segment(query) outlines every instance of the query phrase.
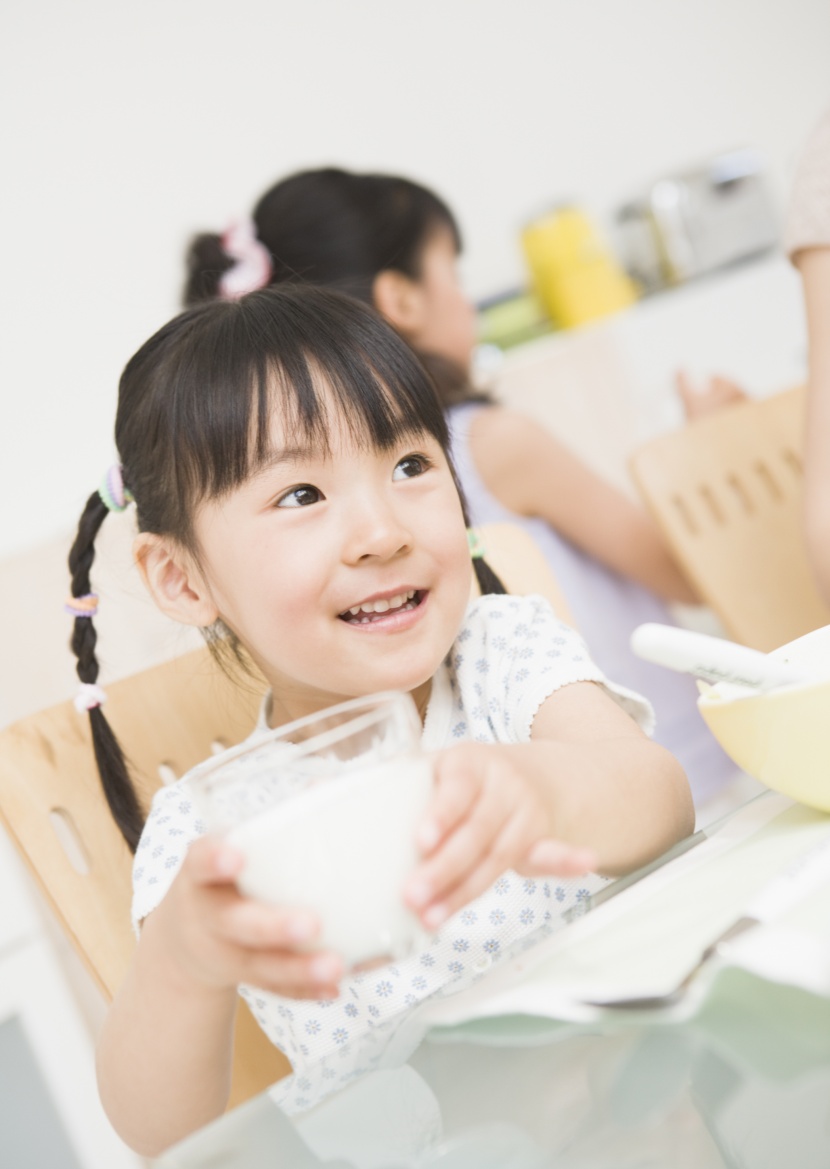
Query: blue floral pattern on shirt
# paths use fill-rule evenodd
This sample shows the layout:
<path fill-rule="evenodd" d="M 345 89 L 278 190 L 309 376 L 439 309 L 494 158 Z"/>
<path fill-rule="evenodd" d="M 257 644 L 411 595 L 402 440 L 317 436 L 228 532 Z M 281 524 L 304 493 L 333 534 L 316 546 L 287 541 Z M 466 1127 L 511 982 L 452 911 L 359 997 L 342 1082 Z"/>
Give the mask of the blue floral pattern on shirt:
<path fill-rule="evenodd" d="M 266 1035 L 289 1057 L 295 1073 L 271 1090 L 280 1105 L 289 1110 L 301 1110 L 380 1064 L 402 1027 L 427 999 L 468 988 L 493 965 L 548 935 L 561 921 L 563 914 L 605 882 L 597 876 L 537 882 L 507 871 L 483 895 L 454 915 L 422 951 L 375 971 L 345 978 L 337 1001 L 294 1001 L 245 986 L 239 989 Z M 636 695 L 609 684 L 591 660 L 579 636 L 557 618 L 541 597 L 486 596 L 472 604 L 445 664 L 449 704 L 442 744 L 464 741 L 515 743 L 529 741 L 533 719 L 541 703 L 559 687 L 579 680 L 600 683 L 648 730 L 651 708 Z M 188 783 L 190 775 L 157 793 L 135 857 L 133 917 L 136 924 L 159 904 L 171 883 L 191 842 L 206 831 Z"/>

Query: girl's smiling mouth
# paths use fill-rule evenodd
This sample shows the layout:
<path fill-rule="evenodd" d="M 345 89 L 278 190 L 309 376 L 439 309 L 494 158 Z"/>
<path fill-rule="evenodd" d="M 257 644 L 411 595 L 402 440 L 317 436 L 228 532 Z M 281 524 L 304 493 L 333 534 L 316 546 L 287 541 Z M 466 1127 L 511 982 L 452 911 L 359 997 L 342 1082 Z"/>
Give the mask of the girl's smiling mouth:
<path fill-rule="evenodd" d="M 364 626 L 382 624 L 386 626 L 392 624 L 399 625 L 401 617 L 416 610 L 421 606 L 427 595 L 427 590 L 402 589 L 395 593 L 366 600 L 340 613 L 338 618 L 349 624 Z"/>

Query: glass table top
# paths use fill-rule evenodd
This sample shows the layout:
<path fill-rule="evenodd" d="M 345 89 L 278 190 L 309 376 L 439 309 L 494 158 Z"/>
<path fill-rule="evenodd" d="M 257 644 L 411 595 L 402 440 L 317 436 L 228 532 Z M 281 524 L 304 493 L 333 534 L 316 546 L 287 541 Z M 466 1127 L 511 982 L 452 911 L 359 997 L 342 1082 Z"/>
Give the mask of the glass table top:
<path fill-rule="evenodd" d="M 651 1169 L 814 1169 L 830 1167 L 830 996 L 760 976 L 750 968 L 726 964 L 714 971 L 696 1008 L 686 1015 L 663 1011 L 599 1011 L 591 1018 L 555 1018 L 504 1010 L 431 1027 L 403 1064 L 374 1070 L 306 1112 L 288 1116 L 265 1092 L 165 1153 L 155 1164 L 161 1169 L 301 1169 L 324 1166 L 340 1169 L 474 1169 Z M 624 906 L 622 895 L 684 853 L 688 862 L 696 848 L 730 830 L 732 816 L 678 846 L 655 866 L 608 886 L 586 908 L 585 920 L 602 906 Z M 813 899 L 811 922 L 825 912 L 826 883 Z M 811 813 L 813 819 L 809 831 L 826 831 L 826 819 Z"/>

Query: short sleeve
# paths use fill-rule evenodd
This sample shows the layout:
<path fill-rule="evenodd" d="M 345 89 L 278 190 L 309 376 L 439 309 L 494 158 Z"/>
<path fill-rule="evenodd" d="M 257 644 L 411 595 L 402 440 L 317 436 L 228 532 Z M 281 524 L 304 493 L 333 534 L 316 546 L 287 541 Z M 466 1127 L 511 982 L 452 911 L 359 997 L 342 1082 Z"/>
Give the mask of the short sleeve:
<path fill-rule="evenodd" d="M 540 596 L 485 596 L 472 605 L 451 657 L 460 693 L 464 699 L 472 739 L 516 744 L 529 741 L 534 716 L 546 698 L 563 686 L 583 680 L 597 683 L 650 735 L 654 728 L 654 712 L 644 697 L 607 679 L 591 657 L 582 638 L 555 615 L 548 601 Z"/>
<path fill-rule="evenodd" d="M 206 832 L 206 826 L 199 815 L 186 778 L 173 785 L 160 789 L 156 794 L 136 851 L 133 867 L 132 923 L 137 932 L 141 922 L 164 898 L 181 866 L 188 848 L 193 841 Z"/>

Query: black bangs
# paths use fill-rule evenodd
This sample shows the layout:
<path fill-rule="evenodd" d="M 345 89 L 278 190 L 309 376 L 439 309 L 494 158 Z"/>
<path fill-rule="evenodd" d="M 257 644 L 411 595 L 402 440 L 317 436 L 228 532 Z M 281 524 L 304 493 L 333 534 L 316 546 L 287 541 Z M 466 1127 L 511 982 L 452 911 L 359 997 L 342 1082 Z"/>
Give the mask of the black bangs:
<path fill-rule="evenodd" d="M 387 450 L 406 437 L 429 434 L 447 451 L 449 441 L 445 417 L 430 377 L 397 335 L 379 319 L 376 313 L 351 300 L 331 294 L 312 316 L 308 316 L 306 291 L 293 290 L 298 293 L 290 307 L 301 311 L 284 312 L 288 306 L 282 302 L 278 322 L 272 321 L 273 293 L 265 293 L 249 307 L 264 312 L 267 366 L 257 369 L 251 400 L 257 403 L 256 437 L 251 445 L 252 462 L 248 474 L 269 454 L 269 424 L 272 410 L 277 410 L 290 440 L 328 452 L 329 437 L 336 425 L 341 427 L 357 447 Z"/>
<path fill-rule="evenodd" d="M 171 535 L 190 545 L 192 508 L 201 500 L 222 496 L 244 482 L 270 454 L 270 419 L 275 408 L 292 437 L 324 450 L 328 449 L 332 407 L 355 445 L 387 450 L 406 436 L 431 435 L 448 455 L 448 428 L 435 388 L 415 355 L 374 310 L 335 292 L 305 285 L 280 286 L 249 295 L 238 302 L 209 302 L 181 314 L 152 337 L 127 365 L 121 380 L 116 437 L 126 480 L 136 500 L 141 528 Z"/>

